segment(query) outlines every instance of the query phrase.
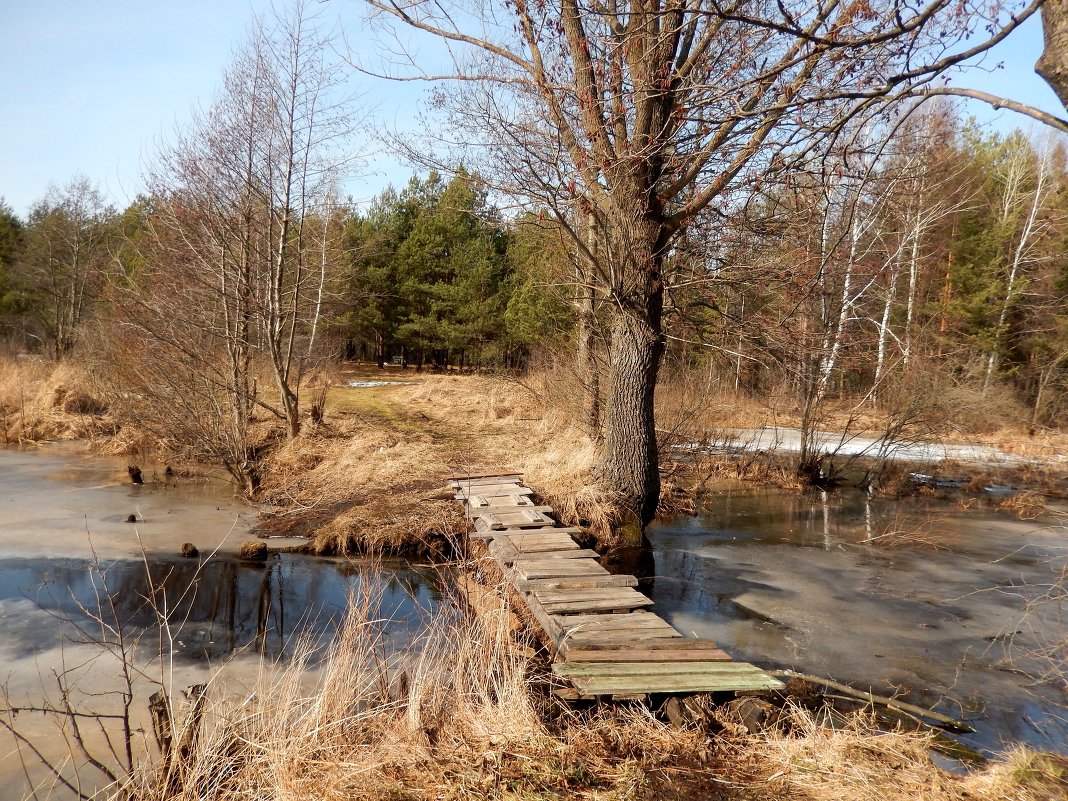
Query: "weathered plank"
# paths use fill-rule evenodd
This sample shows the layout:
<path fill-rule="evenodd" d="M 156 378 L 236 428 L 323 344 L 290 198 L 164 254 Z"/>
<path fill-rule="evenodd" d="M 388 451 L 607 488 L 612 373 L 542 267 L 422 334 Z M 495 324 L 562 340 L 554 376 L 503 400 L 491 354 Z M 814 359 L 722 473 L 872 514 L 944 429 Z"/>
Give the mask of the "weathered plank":
<path fill-rule="evenodd" d="M 554 590 L 536 591 L 535 596 L 540 602 L 545 603 L 568 600 L 596 599 L 610 597 L 616 597 L 629 599 L 638 596 L 648 601 L 647 597 L 631 588 L 593 588 L 591 589 Z"/>
<path fill-rule="evenodd" d="M 556 662 L 552 667 L 555 674 L 573 683 L 581 693 L 598 695 L 631 692 L 705 692 L 767 690 L 781 689 L 783 684 L 752 664 L 737 662 L 669 662 L 661 661 L 637 663 L 618 662 L 614 663 L 568 662 Z"/>
<path fill-rule="evenodd" d="M 525 560 L 514 564 L 513 568 L 520 579 L 552 578 L 582 576 L 606 576 L 610 573 L 594 559 L 586 558 L 582 559 L 573 559 Z"/>
<path fill-rule="evenodd" d="M 677 637 L 646 640 L 638 639 L 620 639 L 602 642 L 579 643 L 565 638 L 559 645 L 560 653 L 570 662 L 640 662 L 673 661 L 730 661 L 731 657 L 723 651 L 713 641 Z"/>
<path fill-rule="evenodd" d="M 592 588 L 605 587 L 635 587 L 639 584 L 635 577 L 627 575 L 608 575 L 606 576 L 572 577 L 562 577 L 528 580 L 516 578 L 512 581 L 516 589 L 522 592 L 532 592 L 536 590 L 544 589 Z"/>
<path fill-rule="evenodd" d="M 654 661 L 636 663 L 628 662 L 593 663 L 558 662 L 553 665 L 553 672 L 561 677 L 580 679 L 593 677 L 604 678 L 615 677 L 626 678 L 644 676 L 660 676 L 700 674 L 709 675 L 730 675 L 760 670 L 749 663 L 737 662 L 708 661 L 681 663 Z"/>
<path fill-rule="evenodd" d="M 563 599 L 548 601 L 542 601 L 542 605 L 549 614 L 557 614 L 569 612 L 595 611 L 599 610 L 615 612 L 616 611 L 634 609 L 639 607 L 652 605 L 652 601 L 640 593 L 634 592 L 634 595 Z M 612 588 L 619 590 L 624 590 L 628 588 Z"/>
<path fill-rule="evenodd" d="M 505 495 L 489 496 L 479 493 L 468 496 L 465 501 L 469 509 L 500 508 L 506 509 L 519 508 L 534 508 L 535 504 L 528 495 Z M 553 507 L 546 506 L 536 507 L 551 512 Z"/>
<path fill-rule="evenodd" d="M 488 515 L 503 516 L 520 514 L 525 515 L 527 519 L 534 519 L 534 515 L 547 515 L 553 512 L 553 507 L 544 505 L 536 506 L 518 506 L 514 504 L 502 505 L 491 504 L 487 506 L 478 506 L 468 505 L 467 509 L 469 517 L 475 517 Z"/>
<path fill-rule="evenodd" d="M 556 623 L 564 630 L 575 632 L 592 629 L 603 631 L 617 629 L 654 628 L 667 629 L 675 631 L 669 624 L 656 614 L 646 611 L 637 611 L 629 613 L 614 615 L 594 614 L 586 615 L 580 614 L 561 616 Z"/>
<path fill-rule="evenodd" d="M 555 521 L 551 516 L 543 512 L 528 509 L 505 511 L 500 511 L 496 509 L 479 511 L 471 515 L 477 528 L 481 522 L 483 530 L 504 530 L 511 527 L 520 528 L 542 528 L 554 526 Z"/>
<path fill-rule="evenodd" d="M 505 467 L 494 467 L 483 469 L 451 474 L 445 477 L 447 481 L 456 481 L 475 480 L 489 478 L 510 478 L 521 479 L 523 474 L 519 471 Z"/>
<path fill-rule="evenodd" d="M 517 550 L 526 553 L 535 553 L 539 551 L 560 551 L 570 548 L 578 548 L 579 544 L 568 534 L 556 534 L 554 529 L 536 529 L 529 532 L 524 532 L 517 535 L 513 532 L 501 532 L 497 537 Z"/>
<path fill-rule="evenodd" d="M 642 640 L 685 639 L 676 631 L 665 624 L 665 628 L 650 628 L 618 629 L 606 631 L 591 629 L 565 634 L 566 640 L 578 646 L 583 646 L 595 643 L 609 643 L 623 639 L 632 640 Z"/>
<path fill-rule="evenodd" d="M 491 552 L 496 556 L 500 554 L 499 558 L 510 563 L 524 561 L 539 561 L 549 559 L 576 559 L 589 558 L 596 559 L 600 557 L 595 551 L 584 549 L 578 549 L 547 551 L 543 551 L 532 553 L 520 553 L 512 547 L 498 546 L 494 543 L 495 548 L 491 548 Z"/>
<path fill-rule="evenodd" d="M 563 534 L 573 536 L 586 534 L 583 529 L 576 527 L 551 527 L 553 528 L 531 529 L 502 529 L 501 532 L 510 536 L 521 536 L 524 540 L 528 537 L 538 538 L 545 536 L 555 536 Z"/>
<path fill-rule="evenodd" d="M 717 664 L 744 667 L 748 669 L 722 673 L 661 674 L 642 676 L 593 676 L 578 678 L 568 677 L 580 694 L 590 696 L 627 694 L 716 692 L 741 692 L 779 690 L 783 684 L 758 668 L 735 662 L 725 662 Z M 656 663 L 662 667 L 669 663 Z M 585 664 L 581 663 L 557 663 L 562 664 Z"/>
<path fill-rule="evenodd" d="M 565 650 L 560 648 L 561 655 L 569 662 L 606 663 L 614 661 L 637 662 L 657 661 L 662 662 L 695 662 L 712 661 L 729 662 L 733 659 L 721 650 L 709 650 L 705 649 L 670 651 L 665 652 L 654 649 L 635 648 L 611 653 L 572 647 Z"/>
<path fill-rule="evenodd" d="M 491 484 L 479 484 L 469 488 L 465 485 L 455 488 L 456 499 L 465 499 L 474 493 L 485 497 L 530 496 L 534 494 L 534 490 L 519 483 L 495 483 Z"/>

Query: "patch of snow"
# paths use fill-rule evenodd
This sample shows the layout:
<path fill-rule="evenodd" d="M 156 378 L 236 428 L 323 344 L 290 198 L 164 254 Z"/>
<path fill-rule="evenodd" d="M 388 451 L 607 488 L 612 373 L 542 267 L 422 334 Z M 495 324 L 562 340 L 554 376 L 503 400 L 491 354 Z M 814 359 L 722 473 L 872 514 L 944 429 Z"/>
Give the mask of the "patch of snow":
<path fill-rule="evenodd" d="M 404 385 L 412 382 L 401 381 L 379 380 L 370 380 L 368 381 L 350 381 L 346 383 L 346 386 L 350 388 L 373 388 L 390 385 Z"/>
<path fill-rule="evenodd" d="M 817 432 L 815 436 L 815 448 L 818 452 L 831 453 L 841 456 L 876 456 L 885 445 L 887 459 L 923 463 L 933 463 L 948 459 L 987 466 L 1016 465 L 1027 463 L 1056 463 L 1062 459 L 1049 460 L 1030 458 L 1004 452 L 988 446 L 976 444 L 947 444 L 923 442 L 910 442 L 906 444 L 884 443 L 883 439 L 824 432 Z M 676 446 L 682 449 L 707 449 L 716 452 L 743 452 L 766 451 L 799 452 L 801 448 L 801 432 L 797 429 L 764 427 L 766 428 L 730 429 L 717 432 L 717 441 L 710 446 L 693 443 Z"/>

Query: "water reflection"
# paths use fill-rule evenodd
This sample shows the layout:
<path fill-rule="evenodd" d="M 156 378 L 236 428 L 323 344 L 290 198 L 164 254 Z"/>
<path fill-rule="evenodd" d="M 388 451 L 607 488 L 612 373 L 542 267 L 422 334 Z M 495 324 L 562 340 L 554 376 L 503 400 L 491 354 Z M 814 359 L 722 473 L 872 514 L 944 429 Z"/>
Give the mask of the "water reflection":
<path fill-rule="evenodd" d="M 650 528 L 657 578 L 651 593 L 658 611 L 683 632 L 717 640 L 738 658 L 815 673 L 906 696 L 917 703 L 979 718 L 980 730 L 970 744 L 992 751 L 1005 741 L 1022 740 L 1047 749 L 1068 752 L 1068 698 L 1061 684 L 1048 680 L 1035 653 L 1042 644 L 1068 636 L 1068 627 L 1055 604 L 1027 610 L 1068 563 L 1062 531 L 933 499 L 875 500 L 860 492 L 800 494 L 774 491 L 724 490 L 699 516 L 659 522 Z"/>
<path fill-rule="evenodd" d="M 60 637 L 78 637 L 73 625 L 92 637 L 98 628 L 92 618 L 102 606 L 106 622 L 117 620 L 130 631 L 151 634 L 157 627 L 157 610 L 165 610 L 175 639 L 176 657 L 187 660 L 216 660 L 250 647 L 271 657 L 284 655 L 301 635 L 328 635 L 347 607 L 349 595 L 369 583 L 379 595 L 386 640 L 401 642 L 411 639 L 439 603 L 440 595 L 431 575 L 401 564 L 375 564 L 285 555 L 262 565 L 221 558 L 199 564 L 196 560 L 162 559 L 146 561 L 118 560 L 95 567 L 89 560 L 0 559 L 0 650 L 9 660 L 28 657 L 56 647 Z M 149 635 L 140 644 L 148 657 L 156 649 Z"/>

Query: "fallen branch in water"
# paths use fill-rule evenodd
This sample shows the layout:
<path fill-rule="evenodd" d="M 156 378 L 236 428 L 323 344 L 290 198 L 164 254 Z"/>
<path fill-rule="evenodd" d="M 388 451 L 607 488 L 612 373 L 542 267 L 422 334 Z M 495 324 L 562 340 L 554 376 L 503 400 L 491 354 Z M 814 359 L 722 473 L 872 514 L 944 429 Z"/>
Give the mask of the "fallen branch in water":
<path fill-rule="evenodd" d="M 788 670 L 771 670 L 769 674 L 779 678 L 792 678 L 827 687 L 864 701 L 937 722 L 943 728 L 962 733 L 973 733 L 975 730 L 964 722 L 931 710 L 888 697 L 872 694 L 829 679 Z"/>

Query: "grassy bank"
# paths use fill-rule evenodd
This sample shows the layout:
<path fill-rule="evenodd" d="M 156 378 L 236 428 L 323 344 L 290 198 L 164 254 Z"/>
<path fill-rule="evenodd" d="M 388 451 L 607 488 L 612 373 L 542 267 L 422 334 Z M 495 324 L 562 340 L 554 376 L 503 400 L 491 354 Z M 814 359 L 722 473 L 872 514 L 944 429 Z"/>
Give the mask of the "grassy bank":
<path fill-rule="evenodd" d="M 681 722 L 657 708 L 635 703 L 573 708 L 556 701 L 544 656 L 492 603 L 444 617 L 403 654 L 385 650 L 373 598 L 356 599 L 348 618 L 325 654 L 307 646 L 285 664 L 265 665 L 255 687 L 229 686 L 224 669 L 211 685 L 201 733 L 187 758 L 145 766 L 124 782 L 116 797 L 148 799 L 515 799 L 521 801 L 569 796 L 593 800 L 664 799 L 903 801 L 915 799 L 1036 801 L 1067 796 L 1068 761 L 1020 749 L 967 776 L 948 774 L 932 761 L 933 733 L 888 729 L 868 714 L 832 712 L 802 697 L 773 701 L 773 711 L 756 727 L 735 708 L 693 697 Z M 322 553 L 355 551 L 448 557 L 466 523 L 443 491 L 442 477 L 449 472 L 493 464 L 516 468 L 570 519 L 604 527 L 610 523 L 610 499 L 588 483 L 596 448 L 584 431 L 573 426 L 575 394 L 548 373 L 521 382 L 488 377 L 348 370 L 332 377 L 324 418 L 290 443 L 276 438 L 264 458 L 261 498 L 270 508 L 262 525 L 272 531 L 308 534 L 311 548 Z M 169 444 L 114 416 L 106 394 L 83 372 L 29 359 L 6 364 L 0 386 L 7 442 L 80 437 L 99 450 L 170 458 Z M 682 440 L 708 421 L 692 410 L 700 400 L 689 388 L 668 384 L 660 402 L 679 416 L 672 433 Z M 403 382 L 374 387 L 351 387 L 348 382 L 385 379 Z"/>
<path fill-rule="evenodd" d="M 275 421 L 261 415 L 255 430 L 262 453 L 258 500 L 264 504 L 263 533 L 308 536 L 308 550 L 324 554 L 364 552 L 427 556 L 448 554 L 464 522 L 444 491 L 442 477 L 453 471 L 505 465 L 521 471 L 567 522 L 587 524 L 601 542 L 609 541 L 613 518 L 611 497 L 590 481 L 597 445 L 575 421 L 581 419 L 580 392 L 566 371 L 546 370 L 517 379 L 487 376 L 418 373 L 413 370 L 341 368 L 318 377 L 326 389 L 322 421 L 307 420 L 300 437 L 286 442 Z M 96 451 L 167 462 L 182 459 L 182 445 L 146 430 L 125 411 L 127 404 L 90 369 L 21 357 L 0 362 L 0 427 L 5 444 L 53 439 L 83 439 Z M 801 489 L 793 455 L 760 453 L 689 458 L 680 463 L 673 444 L 701 441 L 723 429 L 799 425 L 799 408 L 771 397 L 761 401 L 717 394 L 692 377 L 666 377 L 657 396 L 666 478 L 662 501 L 665 511 L 690 511 L 703 487 L 723 477 Z M 1065 436 L 1056 432 L 1030 432 L 1005 422 L 1004 413 L 980 418 L 958 411 L 934 429 L 930 409 L 913 415 L 907 435 L 964 436 L 1014 452 L 1047 457 L 1065 447 Z M 1029 515 L 1042 511 L 1042 495 L 1063 495 L 1068 485 L 1063 470 L 1030 466 L 992 468 L 946 462 L 935 472 L 968 481 L 977 493 L 986 482 L 1032 488 L 1024 503 L 1009 501 L 1007 512 Z M 896 408 L 890 403 L 885 413 L 830 406 L 821 425 L 877 434 L 892 424 Z M 926 490 L 908 484 L 909 465 L 888 464 L 878 486 L 886 494 Z M 384 381 L 380 386 L 351 386 Z"/>
<path fill-rule="evenodd" d="M 713 705 L 706 696 L 687 699 L 687 721 L 673 725 L 657 710 L 634 702 L 571 708 L 554 699 L 543 661 L 515 642 L 505 614 L 460 615 L 439 621 L 401 654 L 384 649 L 373 603 L 358 599 L 324 657 L 307 647 L 285 665 L 265 666 L 254 688 L 226 693 L 224 673 L 212 686 L 202 732 L 186 758 L 161 761 L 133 774 L 114 796 L 149 801 L 196 798 L 230 801 L 253 798 L 338 800 L 509 799 L 532 801 L 563 797 L 610 801 L 634 799 L 872 801 L 1038 801 L 1064 797 L 1068 760 L 1018 750 L 966 777 L 945 772 L 931 760 L 933 735 L 880 728 L 865 714 L 830 716 L 787 702 L 766 726 L 752 730 L 730 706 Z"/>

